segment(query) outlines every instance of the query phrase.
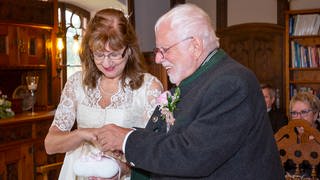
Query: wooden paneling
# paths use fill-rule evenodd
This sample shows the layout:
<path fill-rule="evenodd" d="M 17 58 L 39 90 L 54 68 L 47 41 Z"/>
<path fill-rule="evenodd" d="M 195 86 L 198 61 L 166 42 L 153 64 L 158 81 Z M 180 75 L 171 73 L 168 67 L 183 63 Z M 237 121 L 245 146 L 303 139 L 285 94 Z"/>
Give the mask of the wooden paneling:
<path fill-rule="evenodd" d="M 41 175 L 36 173 L 35 169 L 44 165 L 63 161 L 64 155 L 65 154 L 47 155 L 44 148 L 44 139 L 52 122 L 54 113 L 53 111 L 51 112 L 39 112 L 35 115 L 31 115 L 27 113 L 17 115 L 14 117 L 0 120 L 0 180 L 29 180 L 40 179 Z M 56 171 L 49 176 L 56 177 L 60 173 Z"/>
<path fill-rule="evenodd" d="M 167 90 L 171 88 L 172 84 L 168 81 L 168 77 L 166 73 L 166 71 L 160 64 L 156 64 L 154 58 L 155 58 L 153 53 L 151 52 L 145 52 L 144 54 L 145 60 L 148 70 L 148 72 L 152 74 L 158 78 L 161 82 L 163 84 L 164 90 Z"/>
<path fill-rule="evenodd" d="M 228 23 L 227 19 L 228 17 L 228 0 L 217 0 L 216 3 L 216 8 L 217 6 L 216 13 L 216 30 L 219 31 L 222 29 L 226 28 Z"/>
<path fill-rule="evenodd" d="M 27 0 L 1 0 L 0 3 L 0 21 L 3 22 L 14 23 L 35 24 L 40 25 L 53 26 L 53 3 L 49 1 Z"/>

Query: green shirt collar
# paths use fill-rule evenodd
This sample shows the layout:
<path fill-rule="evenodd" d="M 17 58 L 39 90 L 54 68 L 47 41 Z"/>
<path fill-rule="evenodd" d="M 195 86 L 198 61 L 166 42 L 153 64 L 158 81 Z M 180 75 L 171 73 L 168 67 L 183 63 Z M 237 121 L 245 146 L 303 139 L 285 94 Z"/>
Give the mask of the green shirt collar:
<path fill-rule="evenodd" d="M 197 78 L 198 77 L 205 72 L 210 68 L 220 61 L 225 55 L 226 53 L 221 49 L 216 49 L 209 53 L 209 54 L 201 65 L 193 74 L 182 81 L 179 86 L 182 87 L 187 85 Z"/>

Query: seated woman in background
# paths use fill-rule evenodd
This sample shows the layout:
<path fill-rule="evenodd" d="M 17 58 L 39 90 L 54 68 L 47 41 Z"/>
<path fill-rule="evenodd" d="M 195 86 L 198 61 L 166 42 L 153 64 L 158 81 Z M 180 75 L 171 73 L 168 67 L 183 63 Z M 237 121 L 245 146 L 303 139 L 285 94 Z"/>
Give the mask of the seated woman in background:
<path fill-rule="evenodd" d="M 308 121 L 311 125 L 313 127 L 319 130 L 320 132 L 320 125 L 318 120 L 320 109 L 320 101 L 318 97 L 308 92 L 300 92 L 291 98 L 290 105 L 289 104 L 290 109 L 290 113 L 291 119 L 302 119 Z"/>
<path fill-rule="evenodd" d="M 318 97 L 308 92 L 300 92 L 295 95 L 295 97 L 294 95 L 290 101 L 290 106 L 289 104 L 290 112 L 290 118 L 293 119 L 301 119 L 306 121 L 310 123 L 313 128 L 318 129 L 319 132 L 320 130 L 319 116 L 320 108 L 320 101 Z M 301 169 L 304 176 L 306 176 L 310 177 L 311 171 L 311 167 L 309 163 L 307 162 L 303 162 L 300 166 Z M 286 171 L 294 174 L 295 170 L 295 166 L 292 161 L 288 161 L 286 165 L 285 166 Z M 303 127 L 298 127 L 297 130 L 298 136 L 302 134 L 304 131 Z M 317 169 L 317 177 L 320 177 L 320 169 L 318 164 Z M 308 138 L 311 140 L 314 138 L 310 137 Z"/>

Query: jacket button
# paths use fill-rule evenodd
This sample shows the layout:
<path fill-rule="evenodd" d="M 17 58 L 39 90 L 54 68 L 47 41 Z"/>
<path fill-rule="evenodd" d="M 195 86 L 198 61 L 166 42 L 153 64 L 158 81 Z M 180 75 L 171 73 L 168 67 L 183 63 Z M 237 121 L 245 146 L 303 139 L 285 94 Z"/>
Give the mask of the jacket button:
<path fill-rule="evenodd" d="M 156 123 L 158 121 L 158 117 L 157 116 L 153 116 L 152 118 L 152 122 Z"/>

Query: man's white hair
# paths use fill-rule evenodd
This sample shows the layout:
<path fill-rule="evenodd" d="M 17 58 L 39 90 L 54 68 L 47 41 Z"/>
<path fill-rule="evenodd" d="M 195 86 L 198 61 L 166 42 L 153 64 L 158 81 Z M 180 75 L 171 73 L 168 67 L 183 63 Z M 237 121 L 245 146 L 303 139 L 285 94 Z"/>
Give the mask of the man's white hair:
<path fill-rule="evenodd" d="M 191 36 L 195 36 L 203 40 L 204 47 L 206 51 L 210 51 L 214 49 L 219 47 L 219 39 L 216 35 L 213 27 L 210 18 L 206 12 L 197 6 L 189 3 L 185 3 L 187 4 L 182 4 L 178 5 L 159 18 L 155 26 L 155 32 L 157 32 L 160 24 L 165 21 L 170 23 L 170 28 L 172 28 L 175 34 L 174 35 L 179 39 L 183 39 Z"/>

